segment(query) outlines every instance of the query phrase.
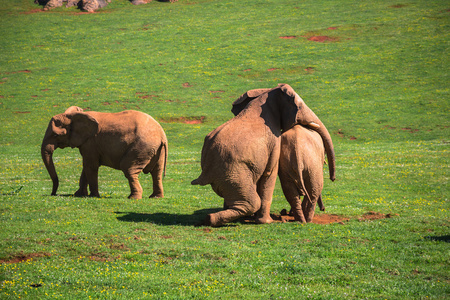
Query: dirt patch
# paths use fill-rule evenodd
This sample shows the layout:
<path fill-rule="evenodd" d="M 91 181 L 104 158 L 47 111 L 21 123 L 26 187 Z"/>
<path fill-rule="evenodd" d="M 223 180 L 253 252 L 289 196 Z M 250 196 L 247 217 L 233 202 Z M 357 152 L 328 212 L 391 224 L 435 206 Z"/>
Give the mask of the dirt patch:
<path fill-rule="evenodd" d="M 15 254 L 6 259 L 0 259 L 0 264 L 7 263 L 11 264 L 14 263 L 19 263 L 21 262 L 33 260 L 33 259 L 43 257 L 48 257 L 51 255 L 50 254 L 45 252 L 39 253 L 34 253 L 24 254 L 22 251 L 21 253 Z"/>
<path fill-rule="evenodd" d="M 298 37 L 296 36 L 281 36 L 278 38 L 285 39 L 294 39 Z"/>
<path fill-rule="evenodd" d="M 343 138 L 346 138 L 347 137 L 346 134 L 341 130 L 343 129 L 339 129 L 336 133 L 338 135 Z M 353 136 L 348 137 L 350 140 L 356 140 L 357 138 Z"/>
<path fill-rule="evenodd" d="M 418 132 L 420 130 L 418 129 L 413 129 L 409 127 L 405 127 L 407 128 L 400 128 L 404 131 L 408 131 L 412 133 Z"/>
<path fill-rule="evenodd" d="M 159 119 L 160 122 L 165 123 L 175 123 L 194 124 L 200 124 L 204 122 L 206 117 L 205 116 L 202 116 L 198 117 L 175 117 L 163 118 Z"/>
<path fill-rule="evenodd" d="M 389 6 L 391 8 L 401 8 L 409 6 L 406 4 L 398 4 Z"/>
<path fill-rule="evenodd" d="M 4 74 L 9 74 L 24 73 L 31 73 L 31 71 L 26 69 L 26 70 L 13 71 L 9 72 L 4 72 Z"/>
<path fill-rule="evenodd" d="M 24 12 L 19 13 L 21 14 L 28 14 L 41 13 L 45 11 L 41 8 L 36 8 L 38 9 L 34 9 Z"/>
<path fill-rule="evenodd" d="M 136 95 L 140 95 L 137 97 L 141 99 L 146 99 L 158 97 L 157 95 L 149 94 L 145 94 L 141 92 L 136 92 Z"/>
<path fill-rule="evenodd" d="M 398 214 L 385 214 L 371 211 L 364 214 L 360 217 L 357 219 L 360 221 L 367 221 L 376 220 L 380 219 L 391 218 L 394 216 L 398 216 Z"/>
<path fill-rule="evenodd" d="M 186 88 L 191 87 L 193 86 L 188 82 L 186 82 L 181 85 Z"/>
<path fill-rule="evenodd" d="M 334 223 L 344 224 L 351 219 L 349 218 L 335 214 L 327 214 L 321 213 L 319 214 L 315 214 L 312 223 L 317 224 L 324 224 L 322 225 Z M 370 211 L 357 218 L 361 222 L 365 221 L 369 221 L 381 219 L 391 218 L 399 214 L 387 214 L 376 212 Z M 295 222 L 294 217 L 288 213 L 284 208 L 279 214 L 271 214 L 272 219 L 276 222 Z"/>
<path fill-rule="evenodd" d="M 13 113 L 18 114 L 27 114 L 32 112 L 29 111 L 16 111 Z"/>
<path fill-rule="evenodd" d="M 278 70 L 278 68 L 270 68 L 266 71 L 270 72 L 273 71 Z"/>
<path fill-rule="evenodd" d="M 312 223 L 317 224 L 326 224 L 337 223 L 344 224 L 344 222 L 349 221 L 349 218 L 348 218 L 334 214 L 316 214 L 313 219 Z M 295 222 L 294 217 L 295 216 L 290 215 L 285 211 L 287 210 L 283 210 L 278 214 L 271 214 L 272 219 L 276 222 Z"/>
<path fill-rule="evenodd" d="M 336 37 L 324 36 L 313 36 L 306 38 L 310 41 L 319 42 L 323 43 L 328 42 L 338 42 L 339 40 L 340 39 Z"/>

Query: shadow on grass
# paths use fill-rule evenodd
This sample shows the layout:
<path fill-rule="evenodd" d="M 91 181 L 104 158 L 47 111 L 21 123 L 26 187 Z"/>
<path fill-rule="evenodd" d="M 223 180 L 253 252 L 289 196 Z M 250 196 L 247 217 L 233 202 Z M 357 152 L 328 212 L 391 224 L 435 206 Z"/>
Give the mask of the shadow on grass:
<path fill-rule="evenodd" d="M 157 224 L 162 225 L 175 225 L 192 226 L 196 226 L 201 225 L 201 222 L 205 219 L 208 214 L 214 213 L 222 210 L 222 208 L 213 208 L 209 209 L 203 209 L 195 211 L 192 215 L 181 214 L 161 213 L 146 213 L 124 212 L 120 212 L 118 211 L 114 213 L 121 216 L 116 217 L 119 221 L 128 222 L 145 222 Z"/>
<path fill-rule="evenodd" d="M 445 235 L 443 236 L 426 236 L 425 238 L 429 240 L 436 241 L 441 241 L 449 243 L 450 241 L 450 235 Z"/>

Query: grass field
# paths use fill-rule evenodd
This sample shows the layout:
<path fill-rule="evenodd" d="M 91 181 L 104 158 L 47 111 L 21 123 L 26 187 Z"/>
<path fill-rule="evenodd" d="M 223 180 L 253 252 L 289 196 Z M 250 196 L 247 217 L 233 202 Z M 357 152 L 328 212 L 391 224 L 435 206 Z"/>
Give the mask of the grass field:
<path fill-rule="evenodd" d="M 124 0 L 114 0 L 107 7 L 90 14 L 63 7 L 45 12 L 31 0 L 0 0 L 0 213 L 0 299 L 8 299 L 446 299 L 450 297 L 449 132 L 449 78 L 450 6 L 448 1 L 392 0 L 367 1 L 349 0 L 304 1 L 284 0 L 182 0 L 172 3 L 154 1 L 137 7 Z M 322 120 L 332 134 L 337 160 L 337 181 L 326 180 L 323 195 L 327 212 L 317 212 L 317 217 L 339 217 L 337 223 L 304 225 L 293 222 L 257 225 L 244 219 L 219 228 L 194 226 L 208 214 L 221 208 L 223 201 L 209 188 L 189 185 L 200 173 L 200 153 L 205 135 L 232 117 L 231 102 L 248 89 L 273 87 L 280 83 L 289 83 Z M 169 157 L 165 181 L 165 199 L 150 199 L 151 176 L 139 176 L 144 189 L 144 200 L 128 200 L 129 184 L 120 171 L 100 168 L 99 187 L 101 198 L 77 198 L 70 196 L 77 190 L 82 160 L 77 149 L 56 149 L 54 157 L 60 181 L 58 196 L 50 196 L 52 184 L 40 155 L 40 145 L 50 118 L 73 104 L 88 110 L 115 112 L 133 108 L 150 114 L 162 124 L 169 141 Z M 289 207 L 277 182 L 271 212 L 276 214 Z"/>

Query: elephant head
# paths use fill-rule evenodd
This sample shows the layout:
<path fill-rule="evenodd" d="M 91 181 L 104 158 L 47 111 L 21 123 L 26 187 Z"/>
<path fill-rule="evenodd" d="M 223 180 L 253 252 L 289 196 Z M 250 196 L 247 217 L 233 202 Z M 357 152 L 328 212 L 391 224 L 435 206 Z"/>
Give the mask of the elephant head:
<path fill-rule="evenodd" d="M 60 148 L 64 148 L 69 146 L 73 148 L 81 146 L 85 141 L 96 134 L 98 130 L 98 123 L 95 118 L 83 112 L 81 108 L 74 106 L 67 109 L 64 113 L 53 116 L 48 125 L 41 147 L 41 154 L 44 163 L 53 183 L 52 195 L 56 195 L 59 183 L 52 156 L 55 149 Z"/>
<path fill-rule="evenodd" d="M 280 113 L 283 117 L 280 119 L 282 120 L 281 129 L 285 131 L 297 124 L 299 124 L 312 129 L 319 133 L 323 141 L 327 155 L 329 167 L 330 178 L 333 182 L 335 179 L 335 156 L 334 149 L 331 137 L 326 127 L 310 108 L 305 103 L 295 91 L 287 84 L 279 84 L 275 89 L 259 89 L 249 90 L 238 98 L 233 104 L 232 113 L 236 116 L 248 106 L 255 99 L 259 97 L 279 97 L 279 102 L 288 103 L 272 109 L 280 109 Z"/>

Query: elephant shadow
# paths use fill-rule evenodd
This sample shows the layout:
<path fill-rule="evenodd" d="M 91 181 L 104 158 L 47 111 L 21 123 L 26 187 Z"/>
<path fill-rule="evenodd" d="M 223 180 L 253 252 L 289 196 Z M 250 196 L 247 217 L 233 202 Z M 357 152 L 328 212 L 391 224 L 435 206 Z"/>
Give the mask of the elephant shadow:
<path fill-rule="evenodd" d="M 201 226 L 203 221 L 208 214 L 214 213 L 222 210 L 222 208 L 212 208 L 208 209 L 203 209 L 195 211 L 193 214 L 179 214 L 158 212 L 156 213 L 147 213 L 125 212 L 116 211 L 115 214 L 120 215 L 116 218 L 120 221 L 127 222 L 136 222 L 134 223 L 143 222 L 152 223 L 160 225 L 171 225 L 194 226 Z"/>
<path fill-rule="evenodd" d="M 425 238 L 429 240 L 436 241 L 440 241 L 449 243 L 450 241 L 450 235 L 444 235 L 442 236 L 426 236 Z"/>

